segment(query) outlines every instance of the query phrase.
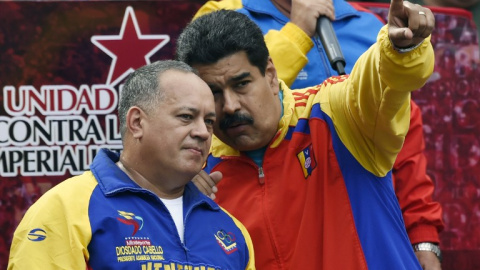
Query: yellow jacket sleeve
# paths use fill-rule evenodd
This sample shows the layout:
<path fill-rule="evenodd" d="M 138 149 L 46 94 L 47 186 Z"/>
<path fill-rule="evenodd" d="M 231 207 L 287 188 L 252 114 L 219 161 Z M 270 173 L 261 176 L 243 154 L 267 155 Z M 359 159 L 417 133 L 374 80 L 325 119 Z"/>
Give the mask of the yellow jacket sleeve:
<path fill-rule="evenodd" d="M 271 30 L 265 35 L 265 39 L 270 55 L 272 58 L 279 78 L 283 80 L 288 86 L 292 85 L 301 69 L 306 65 L 308 61 L 307 54 L 314 45 L 311 39 L 304 31 L 294 24 L 289 22 L 279 31 Z"/>
<path fill-rule="evenodd" d="M 8 270 L 19 269 L 40 269 L 44 270 L 63 269 L 86 269 L 89 256 L 88 247 L 91 237 L 91 228 L 88 215 L 89 198 L 97 183 L 91 172 L 87 172 L 82 175 L 64 181 L 40 197 L 38 201 L 29 208 L 16 230 L 13 237 L 9 258 Z"/>
<path fill-rule="evenodd" d="M 320 94 L 321 107 L 332 119 L 341 140 L 360 163 L 368 170 L 378 176 L 384 176 L 391 170 L 397 155 L 402 146 L 409 126 L 410 116 L 410 93 L 424 85 L 433 71 L 434 65 L 434 52 L 428 36 L 418 48 L 406 53 L 398 53 L 393 47 L 388 36 L 388 27 L 384 26 L 381 30 L 376 43 L 359 58 L 345 84 L 332 84 Z"/>

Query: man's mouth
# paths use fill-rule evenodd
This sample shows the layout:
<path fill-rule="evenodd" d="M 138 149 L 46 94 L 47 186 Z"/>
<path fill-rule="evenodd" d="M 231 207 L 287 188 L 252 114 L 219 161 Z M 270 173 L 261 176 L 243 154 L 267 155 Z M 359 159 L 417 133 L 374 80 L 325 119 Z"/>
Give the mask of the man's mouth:
<path fill-rule="evenodd" d="M 250 124 L 248 123 L 242 122 L 238 122 L 230 125 L 225 129 L 224 130 L 226 134 L 230 137 L 236 137 L 244 133 L 245 133 L 245 131 Z"/>
<path fill-rule="evenodd" d="M 185 148 L 193 153 L 203 156 L 204 152 L 202 148 L 194 146 L 190 146 Z"/>
<path fill-rule="evenodd" d="M 247 121 L 244 121 L 240 122 L 235 122 L 230 124 L 227 128 L 227 129 L 234 128 L 244 125 L 248 125 L 249 123 Z"/>

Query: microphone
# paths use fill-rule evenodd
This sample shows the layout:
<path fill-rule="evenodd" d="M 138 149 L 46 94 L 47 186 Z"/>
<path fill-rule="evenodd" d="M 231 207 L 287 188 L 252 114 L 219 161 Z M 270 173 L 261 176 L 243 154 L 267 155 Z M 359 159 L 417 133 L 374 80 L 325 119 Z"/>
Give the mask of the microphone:
<path fill-rule="evenodd" d="M 344 68 L 346 63 L 340 47 L 335 33 L 333 29 L 331 21 L 325 16 L 320 16 L 317 21 L 317 28 L 316 26 L 317 35 L 319 36 L 328 58 L 333 69 L 335 69 L 340 76 L 346 74 Z"/>

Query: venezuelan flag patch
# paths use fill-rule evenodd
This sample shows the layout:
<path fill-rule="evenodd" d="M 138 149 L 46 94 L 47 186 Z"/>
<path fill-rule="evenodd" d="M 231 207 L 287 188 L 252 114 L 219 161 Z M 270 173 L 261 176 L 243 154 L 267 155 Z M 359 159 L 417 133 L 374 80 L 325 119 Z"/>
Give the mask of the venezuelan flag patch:
<path fill-rule="evenodd" d="M 301 165 L 304 175 L 305 178 L 307 178 L 311 175 L 313 170 L 317 167 L 317 163 L 314 156 L 313 149 L 311 143 L 308 147 L 304 148 L 301 152 L 297 154 L 297 157 Z"/>

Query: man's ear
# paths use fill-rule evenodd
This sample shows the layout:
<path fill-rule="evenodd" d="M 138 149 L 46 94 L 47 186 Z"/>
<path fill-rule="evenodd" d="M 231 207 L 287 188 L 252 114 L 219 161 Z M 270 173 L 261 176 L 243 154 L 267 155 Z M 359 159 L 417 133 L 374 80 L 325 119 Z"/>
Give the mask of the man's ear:
<path fill-rule="evenodd" d="M 277 95 L 279 91 L 279 83 L 275 66 L 274 66 L 272 58 L 269 56 L 266 68 L 265 75 L 272 90 L 275 96 L 276 95 Z"/>
<path fill-rule="evenodd" d="M 136 106 L 132 106 L 128 111 L 126 117 L 126 125 L 127 131 L 131 133 L 132 137 L 136 139 L 141 139 L 143 135 L 143 122 L 145 119 L 145 114 L 142 109 Z"/>

